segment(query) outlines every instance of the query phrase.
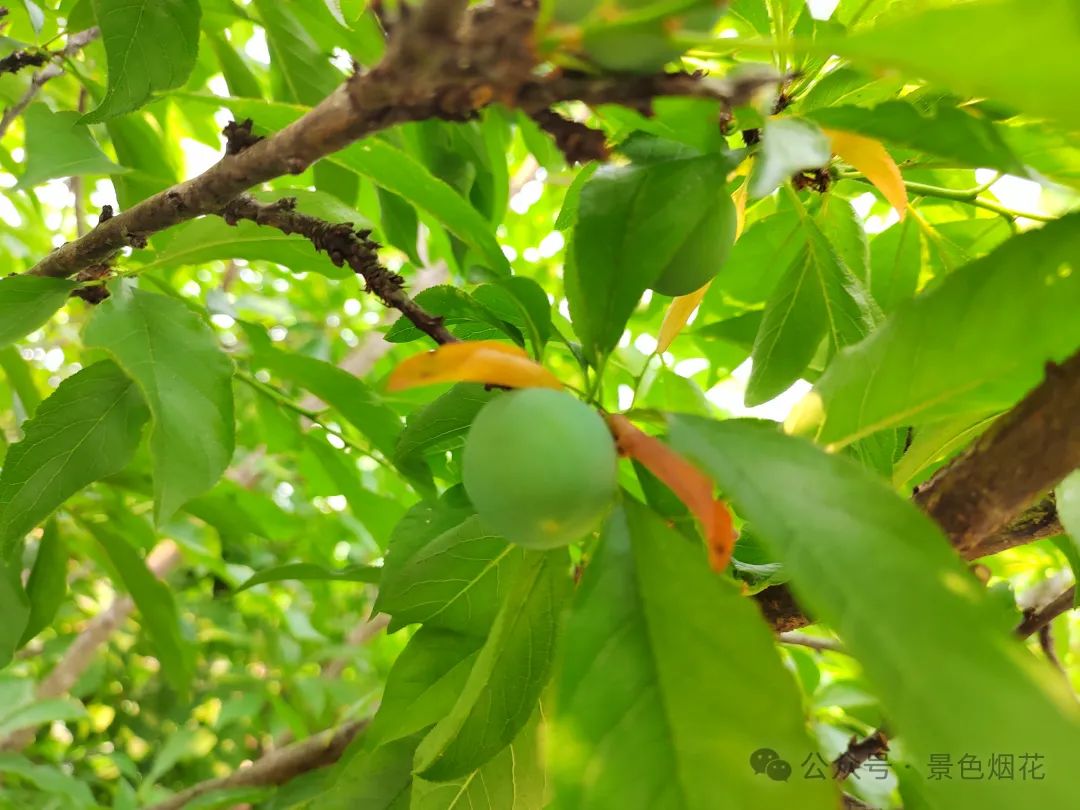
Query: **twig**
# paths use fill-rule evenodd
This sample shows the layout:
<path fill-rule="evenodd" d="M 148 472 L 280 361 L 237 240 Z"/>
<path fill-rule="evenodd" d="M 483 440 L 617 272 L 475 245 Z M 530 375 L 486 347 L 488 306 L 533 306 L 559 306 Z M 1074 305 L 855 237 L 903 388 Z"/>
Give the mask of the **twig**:
<path fill-rule="evenodd" d="M 836 758 L 833 763 L 834 780 L 843 781 L 862 766 L 866 762 L 875 757 L 881 757 L 889 751 L 889 741 L 884 730 L 879 729 L 861 741 L 855 735 L 850 739 L 847 749 Z"/>
<path fill-rule="evenodd" d="M 777 634 L 777 641 L 785 644 L 804 647 L 820 651 L 829 651 L 843 653 L 847 653 L 839 640 L 805 635 L 805 634 L 790 631 Z"/>
<path fill-rule="evenodd" d="M 263 204 L 246 195 L 241 195 L 225 206 L 221 214 L 231 225 L 240 220 L 249 220 L 261 225 L 273 227 L 287 234 L 299 234 L 310 240 L 316 249 L 325 253 L 336 266 L 347 264 L 365 280 L 368 291 L 372 292 L 387 306 L 397 310 L 418 328 L 440 344 L 455 342 L 456 338 L 444 326 L 441 318 L 431 315 L 408 296 L 403 289 L 403 279 L 380 265 L 376 252 L 380 245 L 369 240 L 370 230 L 354 231 L 352 223 L 331 223 L 295 210 L 295 199 L 287 198 L 271 204 Z"/>
<path fill-rule="evenodd" d="M 909 181 L 904 181 L 905 188 L 914 195 L 962 202 L 995 213 L 1010 219 L 1022 218 L 1043 222 L 1052 222 L 1060 217 L 1041 213 L 1016 211 L 989 200 L 982 199 L 980 195 L 987 189 L 981 187 L 974 189 L 956 190 Z M 872 185 L 871 181 L 857 173 L 842 173 L 841 177 Z"/>
<path fill-rule="evenodd" d="M 300 775 L 332 764 L 340 758 L 349 744 L 369 724 L 368 718 L 350 722 L 338 728 L 324 731 L 297 743 L 270 752 L 249 766 L 240 768 L 229 775 L 199 783 L 178 793 L 166 800 L 151 806 L 145 810 L 177 810 L 197 798 L 212 792 L 233 788 L 270 786 L 283 784 Z"/>
<path fill-rule="evenodd" d="M 1076 596 L 1076 588 L 1072 586 L 1060 594 L 1047 604 L 1040 608 L 1025 612 L 1024 618 L 1015 631 L 1020 638 L 1026 638 L 1039 631 L 1050 624 L 1054 619 L 1073 608 Z"/>
<path fill-rule="evenodd" d="M 1067 675 L 1066 671 L 1055 651 L 1051 624 L 1048 623 L 1039 629 L 1038 636 L 1040 647 L 1049 662 L 1058 670 L 1063 674 Z"/>
<path fill-rule="evenodd" d="M 12 123 L 28 107 L 44 84 L 63 73 L 63 68 L 58 64 L 54 62 L 34 75 L 28 88 L 20 100 L 11 107 L 5 110 L 0 120 L 0 138 L 2 138 Z M 99 36 L 101 31 L 95 27 L 70 36 L 64 48 L 54 55 L 62 59 L 69 58 Z"/>

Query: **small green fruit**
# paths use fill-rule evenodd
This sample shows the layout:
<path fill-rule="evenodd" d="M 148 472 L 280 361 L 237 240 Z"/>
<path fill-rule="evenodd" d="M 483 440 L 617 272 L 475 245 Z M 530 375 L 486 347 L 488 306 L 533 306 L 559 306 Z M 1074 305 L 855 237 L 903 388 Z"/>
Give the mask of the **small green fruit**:
<path fill-rule="evenodd" d="M 464 487 L 484 523 L 517 545 L 540 549 L 559 547 L 577 541 L 594 528 L 610 506 L 617 489 L 617 458 L 614 442 L 604 422 L 596 412 L 569 394 L 539 387 L 506 393 L 487 403 L 474 420 L 464 448 L 463 473 Z"/>
<path fill-rule="evenodd" d="M 698 289 L 714 278 L 727 258 L 735 238 L 736 216 L 734 205 L 730 197 L 722 192 L 696 226 L 687 236 L 652 287 L 656 292 L 671 296 L 685 295 Z"/>

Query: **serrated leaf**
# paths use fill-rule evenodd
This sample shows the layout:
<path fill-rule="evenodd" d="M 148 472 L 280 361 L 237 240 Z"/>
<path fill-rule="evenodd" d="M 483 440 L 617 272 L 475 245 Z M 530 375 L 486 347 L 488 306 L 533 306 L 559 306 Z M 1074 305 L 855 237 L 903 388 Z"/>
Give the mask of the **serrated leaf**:
<path fill-rule="evenodd" d="M 413 636 L 396 660 L 388 676 L 378 712 L 365 733 L 365 745 L 373 747 L 414 734 L 432 726 L 444 717 L 454 705 L 464 686 L 484 640 L 484 635 L 465 634 L 433 627 L 422 627 Z"/>
<path fill-rule="evenodd" d="M 11 660 L 15 651 L 21 643 L 21 638 L 28 621 L 30 610 L 29 601 L 20 580 L 21 566 L 15 561 L 9 562 L 0 556 L 0 607 L 6 620 L 0 626 L 0 667 L 6 666 Z"/>
<path fill-rule="evenodd" d="M 788 269 L 768 301 L 753 349 L 753 366 L 746 390 L 746 404 L 757 405 L 774 398 L 797 380 L 815 354 L 822 339 L 826 337 L 834 351 L 857 342 L 872 330 L 875 317 L 873 302 L 861 284 L 840 260 L 838 255 L 814 221 L 805 216 L 802 223 L 807 245 L 803 253 Z"/>
<path fill-rule="evenodd" d="M 1003 411 L 1039 381 L 1046 361 L 1061 361 L 1080 345 L 1080 274 L 1074 264 L 1080 247 L 1080 216 L 1072 215 L 1009 240 L 994 252 L 950 274 L 938 287 L 904 304 L 868 339 L 834 359 L 811 393 L 796 408 L 789 420 L 791 430 L 815 432 L 821 442 L 841 446 L 881 429 L 902 424 L 922 423 L 966 412 Z"/>
<path fill-rule="evenodd" d="M 510 572 L 521 562 L 523 552 L 503 539 L 486 531 L 478 518 L 460 510 L 421 506 L 411 519 L 407 515 L 392 539 L 384 567 L 375 609 L 391 615 L 390 631 L 416 622 L 473 634 L 485 632 L 495 615 Z"/>
<path fill-rule="evenodd" d="M 337 779 L 329 792 L 318 799 L 320 810 L 355 810 L 360 807 L 366 810 L 409 810 L 412 781 L 412 766 L 413 756 L 421 735 L 391 741 L 370 751 L 362 750 L 341 762 Z"/>
<path fill-rule="evenodd" d="M 417 749 L 414 764 L 415 772 L 427 780 L 444 781 L 461 777 L 480 767 L 514 739 L 533 713 L 550 671 L 563 605 L 570 591 L 569 562 L 565 549 L 545 553 L 533 552 L 526 553 L 509 586 L 493 625 L 455 705 L 424 739 Z"/>
<path fill-rule="evenodd" d="M 568 620 L 557 681 L 549 753 L 557 808 L 618 807 L 626 810 L 732 808 L 825 810 L 836 806 L 835 790 L 827 781 L 777 781 L 756 773 L 750 765 L 750 755 L 763 746 L 774 749 L 784 758 L 796 761 L 813 748 L 804 729 L 799 696 L 775 649 L 771 635 L 754 608 L 733 584 L 711 572 L 702 553 L 646 508 L 628 499 L 609 519 L 596 554 L 587 567 Z"/>
<path fill-rule="evenodd" d="M 24 438 L 10 447 L 0 477 L 0 559 L 11 560 L 17 555 L 23 536 L 72 495 L 90 483 L 124 470 L 138 445 L 142 426 L 149 416 L 145 403 L 133 382 L 112 361 L 102 361 L 86 368 L 64 381 L 39 407 L 34 417 L 23 424 Z"/>
<path fill-rule="evenodd" d="M 99 523 L 86 523 L 86 527 L 102 545 L 120 577 L 123 588 L 129 592 L 140 614 L 140 621 L 160 661 L 162 676 L 180 693 L 186 692 L 194 671 L 194 650 L 184 637 L 180 622 L 180 616 L 170 588 L 152 573 L 143 559 L 127 539 L 107 525 Z"/>
<path fill-rule="evenodd" d="M 795 173 L 806 170 L 821 168 L 827 165 L 831 156 L 829 140 L 816 124 L 792 116 L 767 120 L 762 133 L 762 148 L 750 174 L 748 192 L 750 200 L 755 200 L 770 194 Z"/>
<path fill-rule="evenodd" d="M 478 382 L 515 388 L 542 387 L 562 390 L 562 383 L 543 367 L 531 360 L 524 351 L 515 346 L 490 340 L 451 343 L 443 345 L 434 350 L 408 358 L 395 368 L 388 381 L 388 390 L 395 391 L 425 385 L 450 382 Z"/>
<path fill-rule="evenodd" d="M 485 305 L 477 300 L 469 293 L 452 285 L 437 285 L 424 290 L 415 296 L 414 301 L 430 314 L 440 317 L 453 334 L 464 341 L 487 340 L 507 336 L 522 344 L 521 335 L 501 319 Z M 427 337 L 425 333 L 404 317 L 394 322 L 384 338 L 390 343 L 403 343 Z"/>
<path fill-rule="evenodd" d="M 477 287 L 473 292 L 474 299 L 487 307 L 504 321 L 518 328 L 532 342 L 534 353 L 538 356 L 552 333 L 551 305 L 542 287 L 535 281 L 527 277 L 515 276 Z"/>
<path fill-rule="evenodd" d="M 182 504 L 209 489 L 218 481 L 231 459 L 234 445 L 233 400 L 231 382 L 233 367 L 231 360 L 223 353 L 211 328 L 183 303 L 174 298 L 120 285 L 109 299 L 98 307 L 83 333 L 86 346 L 105 348 L 139 387 L 150 408 L 153 419 L 150 446 L 154 464 L 155 519 L 159 522 L 169 519 Z"/>
<path fill-rule="evenodd" d="M 409 418 L 395 450 L 395 457 L 400 458 L 454 450 L 462 445 L 474 417 L 493 396 L 495 392 L 479 384 L 466 383 L 457 385 Z"/>
<path fill-rule="evenodd" d="M 65 111 L 52 112 L 45 104 L 32 104 L 24 115 L 26 130 L 26 152 L 25 167 L 16 188 L 27 189 L 53 178 L 86 175 L 108 175 L 124 173 L 126 169 L 109 160 L 96 143 L 87 127 L 79 123 L 79 113 Z"/>
<path fill-rule="evenodd" d="M 36 276 L 17 275 L 0 279 L 0 348 L 19 339 L 46 323 L 65 302 L 76 285 L 69 280 Z"/>
<path fill-rule="evenodd" d="M 414 778 L 410 810 L 529 810 L 541 810 L 545 805 L 545 776 L 541 755 L 542 733 L 539 727 L 537 712 L 510 744 L 476 770 L 461 778 L 447 782 L 430 782 L 421 778 Z"/>
<path fill-rule="evenodd" d="M 200 5 L 198 0 L 92 0 L 106 52 L 108 68 L 108 84 L 106 93 L 99 106 L 82 119 L 87 122 L 99 122 L 138 108 L 148 101 L 153 93 L 176 88 L 186 81 L 195 64 L 199 37 Z"/>
<path fill-rule="evenodd" d="M 271 582 L 288 581 L 339 581 L 378 584 L 382 571 L 378 566 L 358 565 L 336 570 L 315 564 L 298 562 L 280 565 L 256 573 L 235 589 L 236 593 L 247 590 L 258 585 Z"/>
<path fill-rule="evenodd" d="M 969 754 L 983 761 L 996 752 L 1039 751 L 1048 762 L 1067 761 L 1080 742 L 1080 709 L 1057 672 L 1032 656 L 1001 622 L 999 610 L 932 521 L 873 474 L 840 455 L 827 453 L 803 440 L 781 434 L 773 424 L 743 421 L 718 422 L 692 417 L 672 417 L 669 423 L 673 445 L 709 472 L 746 520 L 784 563 L 800 604 L 834 628 L 880 697 L 891 728 L 915 754 L 908 762 L 923 776 L 933 753 Z M 927 781 L 937 795 L 933 806 L 961 810 L 997 810 L 1034 802 L 1051 806 L 1072 801 L 1075 786 L 1068 772 L 1046 769 L 1045 781 Z M 933 678 L 919 677 L 925 662 L 950 649 L 948 667 L 938 667 Z"/>

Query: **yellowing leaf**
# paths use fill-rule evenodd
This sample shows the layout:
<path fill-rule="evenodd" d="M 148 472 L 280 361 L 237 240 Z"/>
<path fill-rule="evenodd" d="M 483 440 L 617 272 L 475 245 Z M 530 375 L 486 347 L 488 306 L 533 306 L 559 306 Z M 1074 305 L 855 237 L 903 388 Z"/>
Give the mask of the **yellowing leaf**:
<path fill-rule="evenodd" d="M 824 129 L 825 134 L 830 138 L 832 151 L 862 173 L 883 195 L 896 210 L 901 219 L 905 217 L 908 201 L 907 193 L 900 170 L 891 156 L 880 142 L 874 139 L 840 130 Z"/>
<path fill-rule="evenodd" d="M 515 388 L 542 387 L 561 389 L 563 384 L 547 370 L 530 359 L 524 350 L 512 345 L 491 340 L 460 342 L 443 345 L 432 351 L 410 357 L 398 365 L 389 377 L 388 390 L 395 391 L 423 385 L 451 382 L 476 382 Z"/>
<path fill-rule="evenodd" d="M 706 475 L 684 458 L 659 440 L 640 431 L 625 416 L 614 414 L 606 416 L 607 422 L 621 454 L 637 460 L 666 485 L 682 501 L 702 525 L 711 567 L 718 572 L 723 571 L 730 561 L 736 537 L 730 512 L 724 501 L 713 498 L 713 483 Z"/>
<path fill-rule="evenodd" d="M 710 281 L 694 292 L 675 298 L 665 314 L 658 336 L 657 352 L 661 353 L 666 351 L 685 326 L 695 309 L 699 306 L 710 286 Z M 735 240 L 739 238 L 745 226 L 745 215 L 748 193 L 748 183 L 744 182 L 731 196 L 735 207 L 736 219 Z M 748 173 L 749 160 L 734 172 L 733 176 Z"/>

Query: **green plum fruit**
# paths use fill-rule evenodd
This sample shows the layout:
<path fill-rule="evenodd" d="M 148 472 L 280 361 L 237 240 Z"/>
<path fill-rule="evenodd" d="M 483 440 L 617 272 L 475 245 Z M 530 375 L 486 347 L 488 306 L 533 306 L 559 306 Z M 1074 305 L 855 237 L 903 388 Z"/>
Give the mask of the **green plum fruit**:
<path fill-rule="evenodd" d="M 564 546 L 581 539 L 596 527 L 607 511 L 617 492 L 617 455 L 613 439 L 598 413 L 568 393 L 539 388 L 514 391 L 499 396 L 483 407 L 474 420 L 464 447 L 463 485 L 483 522 L 512 542 L 528 548 L 545 549 Z"/>

